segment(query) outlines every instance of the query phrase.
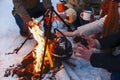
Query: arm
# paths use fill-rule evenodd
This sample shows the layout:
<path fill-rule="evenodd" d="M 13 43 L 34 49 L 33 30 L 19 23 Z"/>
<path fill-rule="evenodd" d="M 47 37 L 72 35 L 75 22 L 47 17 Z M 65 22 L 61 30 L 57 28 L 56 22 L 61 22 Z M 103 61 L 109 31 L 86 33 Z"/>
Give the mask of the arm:
<path fill-rule="evenodd" d="M 120 44 L 120 32 L 117 32 L 117 33 L 110 35 L 100 39 L 98 39 L 99 44 L 100 42 L 101 49 L 109 48 L 113 48 L 119 46 Z"/>
<path fill-rule="evenodd" d="M 104 68 L 111 71 L 120 71 L 120 63 L 119 65 L 120 61 L 120 55 L 116 56 L 114 56 L 110 54 L 103 54 L 105 53 L 95 54 L 96 53 L 92 54 L 90 58 L 90 62 L 92 65 L 92 66 L 100 68 Z"/>
<path fill-rule="evenodd" d="M 106 17 L 105 15 L 104 17 L 91 23 L 89 23 L 85 25 L 78 27 L 78 28 L 77 31 L 78 29 L 80 36 L 81 34 L 89 36 L 90 35 L 102 32 L 103 30 L 104 21 Z"/>
<path fill-rule="evenodd" d="M 76 52 L 75 56 L 80 57 L 88 61 L 90 61 L 91 65 L 95 67 L 102 68 L 104 68 L 111 71 L 120 71 L 120 63 L 119 65 L 120 61 L 120 55 L 116 56 L 110 54 L 104 53 L 93 53 L 93 50 L 90 46 L 89 49 L 79 43 L 77 43 L 75 47 L 73 49 L 74 52 Z"/>
<path fill-rule="evenodd" d="M 72 32 L 66 32 L 68 31 L 62 33 L 66 36 L 67 36 L 71 37 L 77 35 L 87 35 L 88 36 L 94 34 L 99 33 L 103 31 L 103 27 L 104 21 L 106 17 L 106 16 L 102 18 L 91 23 L 89 23 L 85 25 L 78 27 L 77 30 L 76 30 Z"/>
<path fill-rule="evenodd" d="M 99 53 L 93 53 L 93 50 L 91 46 L 88 48 L 87 48 L 81 44 L 79 43 L 80 44 L 76 43 L 78 44 L 73 48 L 73 51 L 78 53 L 77 56 L 82 58 L 88 61 L 91 61 L 89 62 L 93 65 L 92 66 L 100 68 L 104 68 L 112 71 L 120 71 L 120 63 L 119 65 L 120 61 L 120 55 L 115 56 L 111 54 L 101 53 L 97 54 Z M 111 47 L 115 47 L 119 45 L 120 45 L 120 32 L 113 34 L 103 38 L 97 40 L 101 43 L 100 44 L 102 49 L 108 48 Z M 97 41 L 93 40 L 92 39 L 93 43 Z M 89 37 L 88 39 L 90 40 Z"/>

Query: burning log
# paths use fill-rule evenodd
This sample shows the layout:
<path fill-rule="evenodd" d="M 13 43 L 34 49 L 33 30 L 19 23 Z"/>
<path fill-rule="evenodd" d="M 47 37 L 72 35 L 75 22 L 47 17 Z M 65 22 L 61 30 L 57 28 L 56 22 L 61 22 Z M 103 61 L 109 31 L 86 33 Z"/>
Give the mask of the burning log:
<path fill-rule="evenodd" d="M 24 57 L 22 62 L 21 62 L 23 66 L 24 64 L 24 68 L 25 67 L 30 64 L 33 63 L 34 59 L 35 61 L 35 57 L 33 56 L 33 52 L 32 50 L 29 54 Z"/>
<path fill-rule="evenodd" d="M 16 74 L 17 75 L 19 79 L 17 80 L 38 80 L 40 77 L 40 72 L 41 71 L 37 72 L 34 71 L 36 62 L 36 58 L 34 54 L 35 54 L 34 49 L 32 49 L 34 50 L 29 53 L 24 57 L 23 58 L 23 59 L 20 65 L 17 65 L 17 67 L 13 66 L 9 67 L 12 69 L 8 69 L 5 71 L 5 75 L 3 76 L 7 77 L 12 74 L 12 76 Z M 45 74 L 50 71 L 51 68 L 49 60 L 47 56 L 45 56 L 45 60 L 42 75 Z"/>
<path fill-rule="evenodd" d="M 57 68 L 55 67 L 60 67 L 62 65 L 62 61 L 64 61 L 68 59 L 72 54 L 73 53 L 72 48 L 70 41 L 69 42 L 65 36 L 60 37 L 54 36 L 54 38 L 49 40 L 47 39 L 46 38 L 46 43 L 44 38 L 44 36 L 43 38 L 42 32 L 36 24 L 34 27 L 31 27 L 29 28 L 31 32 L 32 33 L 34 38 L 37 42 L 38 43 L 30 53 L 24 57 L 21 63 L 21 65 L 19 65 L 13 69 L 12 73 L 13 73 L 12 75 L 16 74 L 19 78 L 19 80 L 37 80 L 41 79 L 41 75 L 42 76 L 48 72 L 52 69 Z"/>

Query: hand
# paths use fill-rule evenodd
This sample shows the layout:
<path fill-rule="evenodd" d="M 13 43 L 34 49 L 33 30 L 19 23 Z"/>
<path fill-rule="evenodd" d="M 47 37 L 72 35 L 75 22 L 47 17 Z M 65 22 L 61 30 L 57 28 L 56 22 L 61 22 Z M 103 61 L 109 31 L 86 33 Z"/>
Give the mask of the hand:
<path fill-rule="evenodd" d="M 97 45 L 96 40 L 97 39 L 94 39 L 88 36 L 82 35 L 80 36 L 85 39 L 86 39 L 88 43 L 88 47 L 95 47 Z"/>
<path fill-rule="evenodd" d="M 63 20 L 67 18 L 66 14 L 59 14 L 59 15 Z M 57 16 L 55 16 L 56 20 L 61 21 L 61 19 Z"/>
<path fill-rule="evenodd" d="M 56 31 L 56 36 L 59 37 L 63 35 L 61 33 Z"/>
<path fill-rule="evenodd" d="M 73 46 L 73 50 L 76 54 L 75 55 L 76 57 L 80 57 L 88 61 L 89 61 L 91 56 L 93 52 L 93 50 L 91 46 L 89 49 L 85 47 L 85 46 L 80 43 L 76 43 L 74 47 Z"/>
<path fill-rule="evenodd" d="M 32 20 L 34 21 L 29 21 L 27 24 L 28 26 L 33 27 L 36 25 L 40 27 L 41 27 L 41 23 L 34 19 Z"/>

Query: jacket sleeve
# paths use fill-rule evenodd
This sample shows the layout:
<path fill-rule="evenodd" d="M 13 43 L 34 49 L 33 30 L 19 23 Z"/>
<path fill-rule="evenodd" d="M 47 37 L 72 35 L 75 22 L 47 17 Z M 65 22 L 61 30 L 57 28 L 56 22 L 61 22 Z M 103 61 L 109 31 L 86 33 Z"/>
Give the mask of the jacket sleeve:
<path fill-rule="evenodd" d="M 76 29 L 78 30 L 80 35 L 82 34 L 85 35 L 89 36 L 90 35 L 102 32 L 103 30 L 104 21 L 107 15 L 102 18 L 93 22 L 86 24 L 82 26 L 80 26 Z"/>
<path fill-rule="evenodd" d="M 90 64 L 91 62 L 92 66 L 100 68 L 102 68 L 106 69 L 110 71 L 120 71 L 120 55 L 116 56 L 114 56 L 110 54 L 106 54 L 102 53 L 98 54 L 99 53 L 95 54 L 97 53 L 93 53 L 90 59 Z"/>
<path fill-rule="evenodd" d="M 117 33 L 110 35 L 107 36 L 103 38 L 99 39 L 98 40 L 100 44 L 101 48 L 101 49 L 112 48 L 116 47 L 120 45 L 120 32 L 117 32 Z"/>
<path fill-rule="evenodd" d="M 25 23 L 31 20 L 30 16 L 29 15 L 26 10 L 22 4 L 23 4 L 22 1 L 23 0 L 13 0 L 13 2 L 15 9 L 16 13 L 18 13 L 24 21 Z"/>

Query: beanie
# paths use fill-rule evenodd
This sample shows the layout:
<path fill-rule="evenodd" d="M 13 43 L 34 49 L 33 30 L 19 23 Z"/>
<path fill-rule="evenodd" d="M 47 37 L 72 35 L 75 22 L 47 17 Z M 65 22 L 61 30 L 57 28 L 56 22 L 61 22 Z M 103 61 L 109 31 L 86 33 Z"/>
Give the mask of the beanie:
<path fill-rule="evenodd" d="M 92 7 L 87 6 L 87 8 L 86 6 L 84 10 L 89 11 L 93 11 Z"/>

